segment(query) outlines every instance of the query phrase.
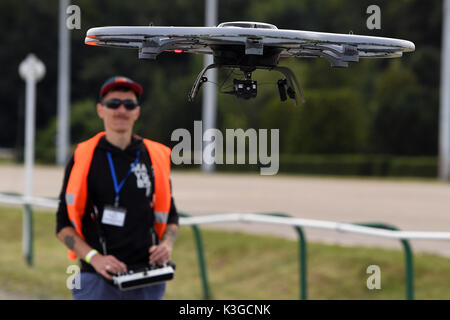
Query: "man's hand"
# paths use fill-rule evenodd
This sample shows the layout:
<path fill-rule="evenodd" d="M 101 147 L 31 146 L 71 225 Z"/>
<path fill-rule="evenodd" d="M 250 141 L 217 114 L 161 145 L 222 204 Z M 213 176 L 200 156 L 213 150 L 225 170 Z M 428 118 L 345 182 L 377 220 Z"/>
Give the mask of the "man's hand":
<path fill-rule="evenodd" d="M 149 264 L 155 264 L 162 265 L 170 260 L 172 249 L 165 241 L 163 241 L 158 245 L 154 245 L 149 248 L 149 252 L 150 256 L 149 260 Z"/>
<path fill-rule="evenodd" d="M 178 226 L 175 224 L 168 224 L 166 228 L 165 232 L 159 245 L 154 245 L 149 248 L 149 252 L 150 256 L 149 260 L 149 264 L 155 264 L 162 265 L 170 260 L 173 246 L 174 245 L 178 230 Z"/>
<path fill-rule="evenodd" d="M 127 266 L 113 256 L 109 255 L 108 256 L 104 256 L 98 253 L 91 257 L 90 263 L 94 268 L 97 272 L 107 279 L 112 280 L 111 274 L 116 274 L 119 272 L 123 273 L 127 271 Z M 60 241 L 66 244 L 69 249 L 74 251 L 77 256 L 83 259 L 92 249 L 77 233 L 73 227 L 66 227 L 61 229 L 57 236 Z"/>
<path fill-rule="evenodd" d="M 111 274 L 124 273 L 127 271 L 127 266 L 116 258 L 111 255 L 104 256 L 98 253 L 91 258 L 90 263 L 94 268 L 97 272 L 107 279 L 112 280 Z"/>

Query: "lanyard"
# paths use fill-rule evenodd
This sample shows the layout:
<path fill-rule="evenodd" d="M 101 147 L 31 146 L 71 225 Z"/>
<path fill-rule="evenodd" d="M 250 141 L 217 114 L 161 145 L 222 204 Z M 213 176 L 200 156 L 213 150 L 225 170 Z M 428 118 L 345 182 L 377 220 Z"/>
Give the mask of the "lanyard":
<path fill-rule="evenodd" d="M 111 173 L 113 180 L 115 192 L 115 199 L 114 206 L 118 208 L 119 202 L 119 194 L 129 175 L 130 175 L 134 168 L 137 164 L 139 160 L 140 154 L 140 150 L 138 149 L 136 153 L 136 158 L 134 162 L 130 168 L 128 172 L 124 178 L 120 183 L 119 185 L 117 182 L 117 178 L 115 170 L 113 160 L 112 162 L 112 157 L 110 152 L 107 152 L 107 155 Z"/>

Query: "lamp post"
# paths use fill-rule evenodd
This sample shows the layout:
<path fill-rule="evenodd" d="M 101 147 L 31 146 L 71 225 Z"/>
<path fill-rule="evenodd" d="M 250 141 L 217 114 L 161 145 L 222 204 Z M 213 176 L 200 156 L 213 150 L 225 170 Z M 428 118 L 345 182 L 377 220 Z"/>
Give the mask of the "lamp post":
<path fill-rule="evenodd" d="M 19 66 L 19 74 L 26 83 L 26 95 L 25 118 L 25 148 L 24 152 L 25 158 L 25 209 L 23 217 L 23 231 L 22 235 L 23 253 L 29 266 L 33 264 L 32 231 L 32 213 L 30 204 L 28 203 L 29 199 L 32 195 L 33 176 L 35 140 L 35 117 L 36 95 L 36 83 L 44 77 L 46 69 L 44 64 L 33 54 L 29 54 L 23 62 Z"/>
<path fill-rule="evenodd" d="M 203 141 L 203 133 L 209 129 L 215 128 L 216 124 L 217 106 L 217 91 L 215 85 L 217 82 L 217 69 L 212 69 L 207 71 L 207 77 L 209 81 L 203 84 L 202 115 L 203 124 L 202 141 Z M 210 27 L 217 25 L 218 7 L 218 0 L 205 0 L 205 26 Z M 203 147 L 201 153 L 202 165 L 201 167 L 203 172 L 213 172 L 216 166 L 210 161 L 205 161 L 203 158 L 203 151 L 207 142 L 203 142 Z M 205 55 L 204 60 L 204 65 L 205 67 L 213 63 L 213 55 Z M 205 154 L 205 157 L 209 157 L 212 155 Z M 195 150 L 195 152 L 199 152 L 199 150 Z"/>
<path fill-rule="evenodd" d="M 57 138 L 56 159 L 57 165 L 65 165 L 68 156 L 70 140 L 70 59 L 70 33 L 66 23 L 67 16 L 66 11 L 69 5 L 69 0 L 59 0 L 59 27 L 58 60 L 58 80 L 57 103 Z"/>
<path fill-rule="evenodd" d="M 446 181 L 450 180 L 450 56 L 450 0 L 444 0 L 443 5 L 443 25 L 442 30 L 441 77 L 440 101 L 439 130 L 439 178 Z"/>

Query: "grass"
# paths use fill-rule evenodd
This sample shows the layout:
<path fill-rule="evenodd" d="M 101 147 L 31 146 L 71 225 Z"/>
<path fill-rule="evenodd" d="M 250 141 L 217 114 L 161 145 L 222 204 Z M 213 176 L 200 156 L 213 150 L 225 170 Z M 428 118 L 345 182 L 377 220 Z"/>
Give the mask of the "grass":
<path fill-rule="evenodd" d="M 234 232 L 217 231 L 202 229 L 206 260 L 211 291 L 214 299 L 297 299 L 299 295 L 298 262 L 298 249 L 295 241 L 266 236 L 257 236 Z M 308 299 L 405 299 L 404 277 L 404 259 L 402 251 L 371 248 L 345 247 L 308 243 Z M 55 215 L 35 212 L 34 217 L 34 267 L 27 267 L 21 253 L 22 209 L 2 207 L 0 211 L 0 289 L 42 299 L 71 299 L 70 291 L 66 287 L 67 267 L 75 262 L 67 260 L 65 247 L 55 238 Z M 189 227 L 182 227 L 173 254 L 173 259 L 177 264 L 176 277 L 167 287 L 166 299 L 202 299 L 202 291 L 193 236 Z M 450 259 L 430 254 L 415 253 L 415 299 L 450 299 Z M 368 290 L 366 286 L 367 277 L 366 268 L 373 263 L 381 268 L 381 290 Z"/>

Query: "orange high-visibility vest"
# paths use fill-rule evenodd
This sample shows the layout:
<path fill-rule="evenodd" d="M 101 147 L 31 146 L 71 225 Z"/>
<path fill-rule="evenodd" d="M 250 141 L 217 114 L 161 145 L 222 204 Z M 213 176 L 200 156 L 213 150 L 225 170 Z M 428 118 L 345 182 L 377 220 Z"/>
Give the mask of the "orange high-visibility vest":
<path fill-rule="evenodd" d="M 88 175 L 95 150 L 100 140 L 106 133 L 103 131 L 90 139 L 79 144 L 75 150 L 74 155 L 74 164 L 70 174 L 66 189 L 66 203 L 69 219 L 77 232 L 81 238 L 85 239 L 82 230 L 82 219 L 84 215 L 86 207 L 88 186 L 87 185 Z M 149 154 L 153 166 L 154 176 L 154 196 L 153 200 L 154 220 L 154 227 L 159 239 L 163 236 L 167 223 L 171 202 L 170 173 L 170 158 L 171 150 L 166 146 L 148 139 L 143 139 L 144 144 Z M 68 258 L 72 260 L 77 257 L 72 250 L 69 250 Z"/>

